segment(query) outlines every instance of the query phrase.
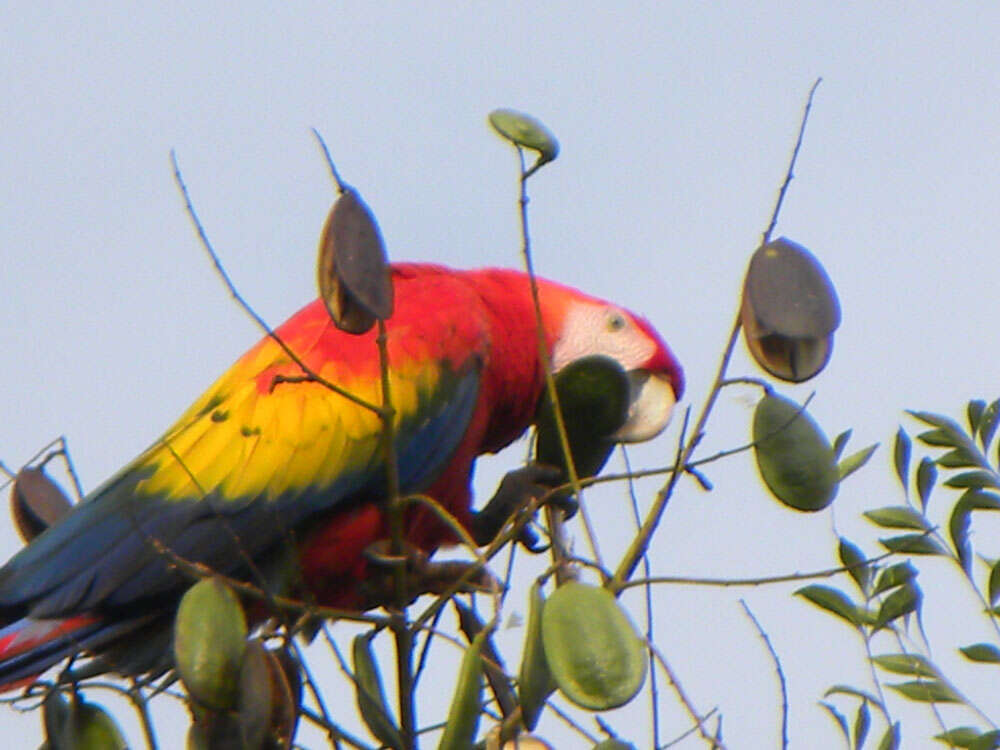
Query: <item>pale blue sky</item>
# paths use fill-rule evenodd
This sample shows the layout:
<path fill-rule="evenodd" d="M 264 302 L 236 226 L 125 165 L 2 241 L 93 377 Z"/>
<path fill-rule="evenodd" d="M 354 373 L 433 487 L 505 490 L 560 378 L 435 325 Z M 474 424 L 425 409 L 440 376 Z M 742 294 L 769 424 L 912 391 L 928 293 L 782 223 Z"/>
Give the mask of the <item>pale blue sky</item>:
<path fill-rule="evenodd" d="M 5 284 L 0 299 L 0 459 L 15 466 L 56 435 L 67 434 L 85 486 L 92 489 L 147 444 L 259 334 L 227 296 L 198 246 L 170 174 L 168 152 L 174 147 L 207 230 L 241 291 L 270 322 L 278 322 L 312 297 L 316 239 L 334 192 L 308 128 L 322 131 L 346 180 L 358 187 L 378 217 L 391 257 L 466 266 L 519 264 L 514 155 L 484 124 L 488 110 L 507 105 L 536 114 L 558 134 L 563 153 L 531 183 L 533 238 L 539 272 L 631 306 L 656 323 L 687 369 L 689 402 L 701 404 L 735 310 L 743 271 L 770 213 L 808 88 L 818 74 L 824 77 L 778 232 L 805 244 L 823 260 L 839 292 L 845 317 L 829 368 L 812 384 L 785 390 L 801 399 L 816 388 L 812 411 L 832 434 L 854 426 L 856 446 L 890 439 L 905 407 L 957 412 L 967 397 L 997 395 L 995 242 L 1000 191 L 1000 9 L 994 4 L 694 3 L 396 3 L 174 3 L 159 10 L 128 4 L 15 3 L 0 23 L 0 256 Z M 776 745 L 778 694 L 766 653 L 735 601 L 742 592 L 770 632 L 791 683 L 793 747 L 833 745 L 833 726 L 814 704 L 829 684 L 866 679 L 860 652 L 841 627 L 791 597 L 787 587 L 740 592 L 658 588 L 658 639 L 699 708 L 719 707 L 732 748 Z M 746 456 L 709 469 L 717 490 L 708 495 L 686 482 L 669 509 L 656 542 L 654 569 L 663 574 L 754 575 L 820 568 L 834 562 L 830 515 L 796 516 L 763 497 Z M 836 504 L 839 530 L 874 539 L 857 517 L 862 508 L 899 502 L 883 449 L 865 474 L 846 483 Z M 735 391 L 722 396 L 703 451 L 745 442 L 753 400 Z M 625 544 L 621 491 L 593 497 L 607 552 Z M 954 646 L 986 637 L 980 625 L 959 635 L 932 617 L 927 624 L 944 660 Z M 631 454 L 640 467 L 665 464 L 676 441 L 678 421 L 666 436 Z M 642 700 L 611 723 L 643 747 Z M 482 494 L 522 455 L 517 449 L 479 471 Z M 688 725 L 664 688 L 665 739 Z M 0 728 L 37 734 L 38 718 L 2 712 Z M 928 736 L 920 712 L 906 722 L 907 736 Z M 0 550 L 12 554 L 19 542 L 3 523 Z M 740 347 L 732 373 L 757 373 Z M 1000 698 L 981 686 L 977 697 L 997 714 Z M 982 532 L 976 540 L 995 556 L 1000 546 Z M 957 585 L 944 576 L 928 599 Z M 512 656 L 522 633 L 503 635 Z M 955 606 L 974 611 L 962 592 Z"/>

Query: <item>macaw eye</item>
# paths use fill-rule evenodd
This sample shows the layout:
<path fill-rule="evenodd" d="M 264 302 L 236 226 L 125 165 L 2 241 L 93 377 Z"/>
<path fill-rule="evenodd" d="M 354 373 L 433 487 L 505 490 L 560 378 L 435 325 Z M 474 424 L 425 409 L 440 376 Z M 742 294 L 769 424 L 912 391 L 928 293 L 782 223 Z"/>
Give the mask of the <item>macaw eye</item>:
<path fill-rule="evenodd" d="M 606 325 L 609 332 L 617 332 L 623 330 L 627 324 L 625 317 L 620 312 L 611 311 L 608 316 Z"/>

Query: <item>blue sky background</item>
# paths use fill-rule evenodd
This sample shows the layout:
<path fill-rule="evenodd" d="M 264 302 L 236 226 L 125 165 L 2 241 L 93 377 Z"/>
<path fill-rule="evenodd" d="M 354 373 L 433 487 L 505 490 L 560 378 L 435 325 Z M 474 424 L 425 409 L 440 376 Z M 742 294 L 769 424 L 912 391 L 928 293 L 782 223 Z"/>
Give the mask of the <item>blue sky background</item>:
<path fill-rule="evenodd" d="M 967 398 L 998 396 L 996 243 L 1000 189 L 1000 59 L 995 38 L 1000 12 L 994 3 L 899 3 L 568 3 L 172 3 L 159 9 L 125 4 L 13 3 L 0 26 L 0 272 L 0 460 L 17 466 L 59 433 L 67 435 L 85 486 L 92 489 L 154 439 L 259 334 L 229 298 L 201 251 L 171 176 L 168 153 L 175 149 L 202 220 L 241 292 L 274 324 L 313 297 L 314 248 L 334 191 L 308 128 L 322 131 L 345 178 L 359 188 L 376 214 L 392 257 L 467 266 L 519 264 L 514 154 L 484 124 L 489 110 L 507 105 L 533 113 L 555 130 L 564 150 L 531 183 L 532 231 L 538 272 L 626 304 L 654 321 L 687 368 L 689 403 L 701 406 L 734 314 L 745 265 L 771 212 L 809 85 L 823 75 L 800 162 L 777 230 L 816 252 L 839 289 L 844 315 L 831 364 L 815 382 L 782 390 L 801 399 L 817 389 L 811 410 L 832 435 L 853 426 L 855 447 L 890 440 L 908 407 L 958 413 Z M 862 652 L 845 628 L 797 600 L 788 586 L 740 591 L 660 586 L 656 591 L 657 640 L 701 711 L 718 705 L 731 748 L 776 745 L 779 699 L 772 664 L 735 599 L 744 596 L 769 632 L 789 680 L 793 746 L 834 746 L 834 727 L 815 702 L 833 682 L 867 686 Z M 663 574 L 749 576 L 822 568 L 834 563 L 833 515 L 794 515 L 764 496 L 748 456 L 711 466 L 712 494 L 685 482 L 668 510 L 654 547 L 654 571 Z M 955 668 L 960 685 L 997 716 L 1000 698 L 980 669 L 960 671 L 954 647 L 990 637 L 971 598 L 942 562 L 924 582 L 934 655 Z M 846 483 L 835 506 L 836 527 L 875 549 L 875 530 L 857 519 L 861 509 L 901 502 L 883 446 L 866 472 Z M 724 392 L 702 448 L 704 454 L 747 441 L 755 392 Z M 621 487 L 591 497 L 608 558 L 632 536 Z M 648 746 L 645 698 L 609 720 L 640 747 Z M 666 436 L 630 454 L 638 467 L 666 464 L 676 443 L 678 420 Z M 519 447 L 484 464 L 476 477 L 481 496 L 524 454 Z M 10 736 L 38 737 L 39 716 L 4 710 L 0 726 Z M 689 723 L 661 682 L 665 739 L 682 733 Z M 909 738 L 935 731 L 924 713 L 894 701 Z M 437 673 L 423 716 L 442 717 L 451 677 Z M 999 528 L 977 520 L 977 542 L 986 554 L 1000 554 Z M 523 631 L 515 627 L 500 637 L 513 665 Z M 543 733 L 568 748 L 575 743 L 557 723 L 543 723 Z M 182 713 L 160 719 L 163 737 L 180 737 Z M 758 374 L 741 346 L 731 372 Z M 4 523 L 0 549 L 13 554 L 20 542 Z M 513 593 L 507 609 L 523 611 L 524 593 Z M 646 482 L 639 497 L 650 500 L 658 483 Z M 353 712 L 344 696 L 338 718 Z M 949 724 L 971 723 L 953 711 Z"/>

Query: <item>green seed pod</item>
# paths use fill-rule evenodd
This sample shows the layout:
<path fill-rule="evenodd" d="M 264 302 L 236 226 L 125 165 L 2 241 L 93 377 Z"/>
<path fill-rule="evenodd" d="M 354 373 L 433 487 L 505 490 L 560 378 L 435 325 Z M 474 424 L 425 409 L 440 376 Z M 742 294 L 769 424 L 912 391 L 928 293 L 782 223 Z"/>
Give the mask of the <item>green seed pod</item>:
<path fill-rule="evenodd" d="M 45 734 L 48 744 L 54 748 L 58 748 L 66 725 L 69 720 L 71 711 L 69 703 L 61 691 L 55 689 L 45 697 L 42 706 L 42 715 Z"/>
<path fill-rule="evenodd" d="M 331 318 L 337 327 L 349 333 L 360 334 L 367 332 L 375 323 L 376 319 L 386 320 L 391 316 L 393 308 L 393 288 L 384 244 L 372 212 L 353 189 L 347 188 L 337 199 L 329 214 L 321 235 L 318 258 L 318 286 Z"/>
<path fill-rule="evenodd" d="M 63 517 L 70 511 L 72 504 L 60 488 L 41 468 L 24 468 L 16 475 L 10 496 L 11 512 L 20 535 L 25 542 L 29 542 Z"/>
<path fill-rule="evenodd" d="M 52 742 L 53 746 L 60 748 L 66 747 L 75 750 L 127 750 L 127 745 L 119 727 L 112 717 L 100 707 L 94 704 L 80 701 L 71 706 L 69 716 L 62 733 L 63 743 Z"/>
<path fill-rule="evenodd" d="M 545 163 L 554 160 L 559 152 L 559 145 L 554 135 L 537 119 L 529 115 L 510 109 L 498 109 L 491 112 L 488 119 L 491 125 L 498 134 L 518 146 L 537 151 L 539 155 L 538 164 Z"/>
<path fill-rule="evenodd" d="M 552 746 L 544 740 L 538 737 L 531 735 L 523 734 L 504 743 L 502 750 L 555 750 Z"/>
<path fill-rule="evenodd" d="M 371 647 L 371 637 L 365 633 L 355 637 L 352 642 L 352 662 L 355 678 L 356 699 L 360 714 L 373 736 L 386 746 L 394 748 L 402 746 L 401 735 L 394 721 L 392 713 L 388 706 L 381 677 Z"/>
<path fill-rule="evenodd" d="M 174 639 L 174 656 L 177 670 L 191 697 L 209 708 L 224 709 L 232 708 L 237 698 L 240 667 L 246 646 L 247 626 L 243 610 L 235 594 L 219 578 L 204 578 L 190 588 L 182 598 L 175 620 Z"/>
<path fill-rule="evenodd" d="M 480 632 L 466 650 L 460 667 L 459 675 L 443 734 L 437 750 L 468 750 L 472 745 L 478 726 L 482 709 L 483 669 L 481 655 L 483 644 L 491 629 L 487 628 Z"/>
<path fill-rule="evenodd" d="M 623 741 L 617 738 L 610 738 L 600 742 L 594 746 L 593 750 L 636 750 L 635 745 Z"/>
<path fill-rule="evenodd" d="M 785 505 L 800 511 L 815 511 L 825 508 L 833 501 L 838 489 L 838 473 L 835 455 L 827 439 L 817 424 L 796 402 L 772 393 L 765 396 L 756 407 L 753 423 L 753 441 L 758 468 L 765 483 L 773 495 Z"/>
<path fill-rule="evenodd" d="M 645 647 L 628 617 L 614 596 L 604 588 L 578 582 L 568 582 L 558 588 L 546 602 L 542 612 L 542 634 L 546 660 L 554 680 L 563 694 L 572 702 L 584 708 L 599 711 L 624 705 L 636 695 L 643 684 L 647 668 Z"/>
<path fill-rule="evenodd" d="M 530 730 L 534 730 L 547 698 L 556 688 L 546 661 L 542 639 L 542 613 L 545 602 L 540 584 L 536 582 L 531 588 L 528 617 L 518 683 L 518 692 L 524 726 Z"/>
<path fill-rule="evenodd" d="M 753 255 L 745 278 L 741 311 L 741 321 L 748 347 L 757 363 L 775 377 L 792 382 L 805 381 L 820 373 L 832 353 L 833 335 L 840 322 L 840 309 L 835 289 L 821 264 L 807 249 L 784 238 L 780 238 L 760 247 Z"/>
<path fill-rule="evenodd" d="M 594 476 L 600 471 L 614 447 L 614 442 L 610 437 L 627 421 L 629 406 L 629 381 L 622 367 L 609 357 L 594 355 L 577 360 L 564 367 L 555 377 L 555 385 L 575 467 L 580 478 Z M 546 392 L 540 405 L 537 420 L 537 435 L 536 458 L 538 462 L 564 468 L 564 474 L 568 475 L 552 402 Z"/>

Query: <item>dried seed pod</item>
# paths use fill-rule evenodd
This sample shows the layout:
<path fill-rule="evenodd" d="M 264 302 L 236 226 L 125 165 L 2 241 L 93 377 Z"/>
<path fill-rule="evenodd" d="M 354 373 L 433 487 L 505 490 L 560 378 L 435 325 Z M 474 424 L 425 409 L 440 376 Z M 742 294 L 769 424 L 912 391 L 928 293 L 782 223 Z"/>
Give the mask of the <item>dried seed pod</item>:
<path fill-rule="evenodd" d="M 546 662 L 559 689 L 570 701 L 584 708 L 601 711 L 624 705 L 636 695 L 644 682 L 647 669 L 646 650 L 633 625 L 615 597 L 607 589 L 580 582 L 568 582 L 558 588 L 546 602 L 542 612 L 542 631 Z"/>
<path fill-rule="evenodd" d="M 238 712 L 237 716 L 243 747 L 287 750 L 291 745 L 297 718 L 298 700 L 289 684 L 277 653 L 265 647 L 261 640 L 255 639 L 247 643 L 240 670 L 239 683 Z"/>
<path fill-rule="evenodd" d="M 35 537 L 60 520 L 71 510 L 72 504 L 57 484 L 40 468 L 25 467 L 18 472 L 12 487 L 10 499 L 12 515 L 20 535 L 25 542 L 29 542 Z"/>
<path fill-rule="evenodd" d="M 238 695 L 240 669 L 246 645 L 247 627 L 244 612 L 235 594 L 219 578 L 204 578 L 191 587 L 181 599 L 175 621 L 173 650 L 177 670 L 191 697 L 205 706 L 214 709 L 228 709 L 233 707 Z"/>
<path fill-rule="evenodd" d="M 813 419 L 795 402 L 770 392 L 756 406 L 753 423 L 753 436 L 756 459 L 762 478 L 773 495 L 785 505 L 800 511 L 816 511 L 827 507 L 836 496 L 839 478 L 835 455 L 825 435 Z"/>
<path fill-rule="evenodd" d="M 744 284 L 741 311 L 741 321 L 748 347 L 757 363 L 775 377 L 792 382 L 805 381 L 819 373 L 828 362 L 832 349 L 834 332 L 840 323 L 840 308 L 835 289 L 821 264 L 807 249 L 785 238 L 779 238 L 760 247 L 752 256 Z"/>
<path fill-rule="evenodd" d="M 379 320 L 386 320 L 391 317 L 393 306 L 393 288 L 384 244 L 372 212 L 353 189 L 347 188 L 337 199 L 328 215 L 320 240 L 318 260 L 318 283 L 321 296 L 335 325 L 345 331 L 355 334 L 365 333 Z"/>

